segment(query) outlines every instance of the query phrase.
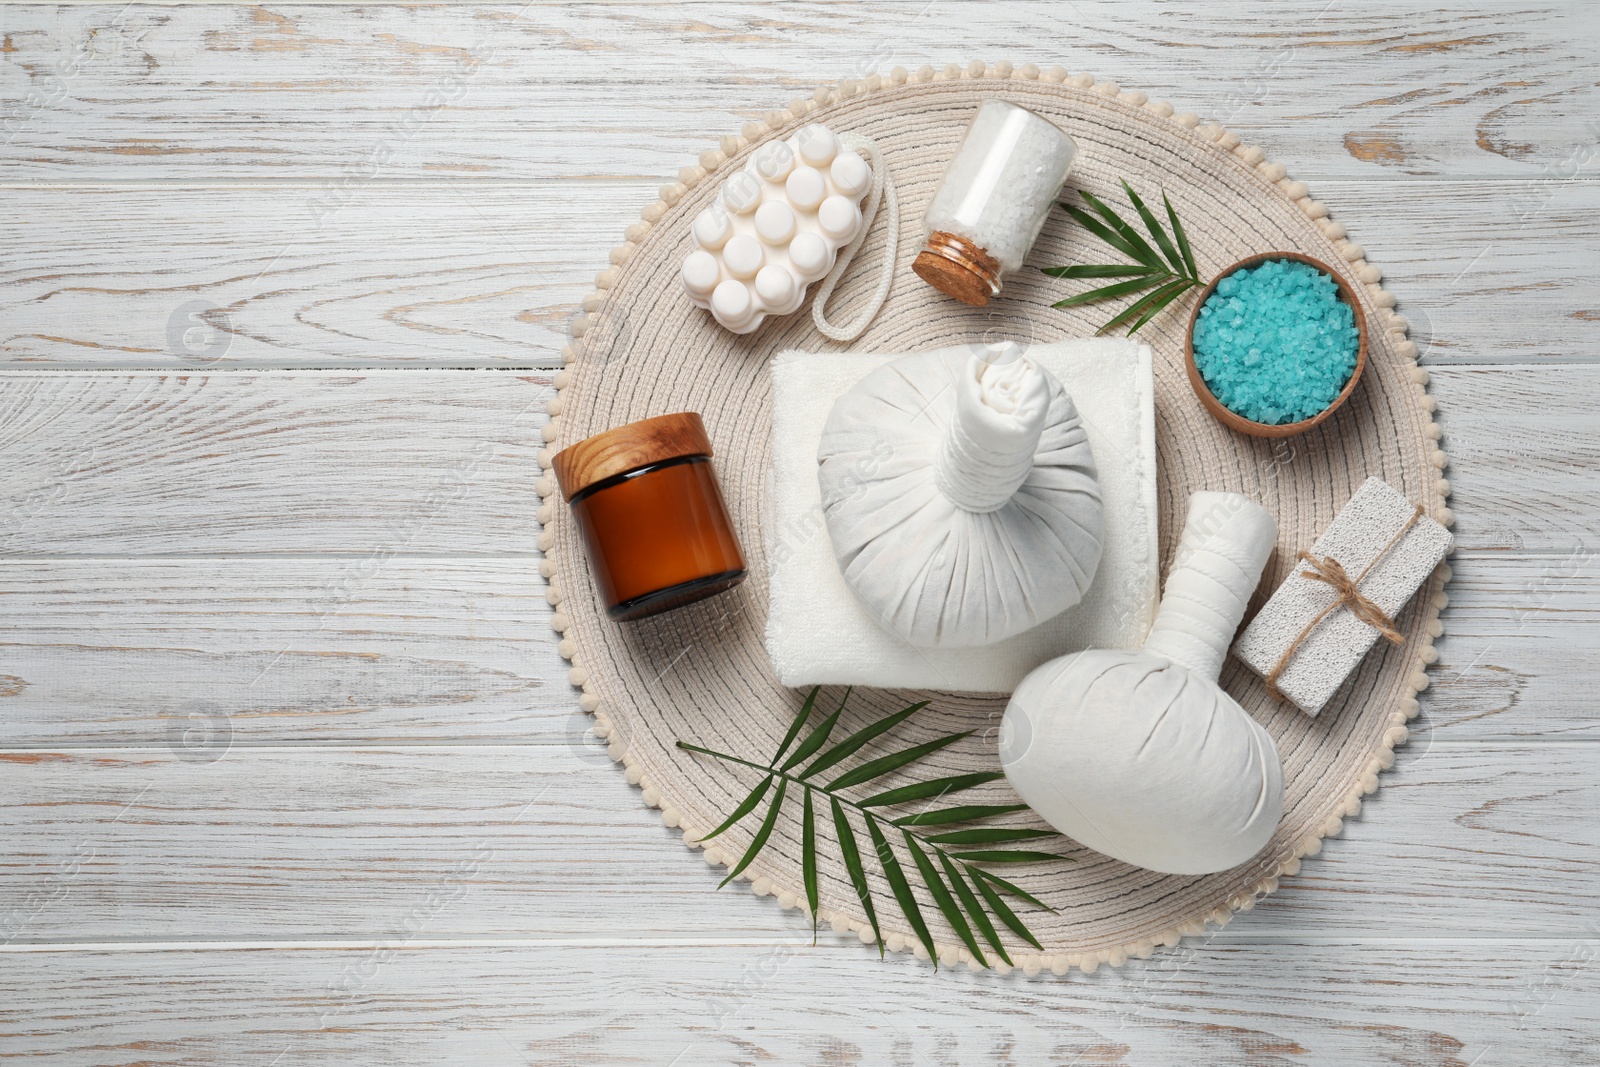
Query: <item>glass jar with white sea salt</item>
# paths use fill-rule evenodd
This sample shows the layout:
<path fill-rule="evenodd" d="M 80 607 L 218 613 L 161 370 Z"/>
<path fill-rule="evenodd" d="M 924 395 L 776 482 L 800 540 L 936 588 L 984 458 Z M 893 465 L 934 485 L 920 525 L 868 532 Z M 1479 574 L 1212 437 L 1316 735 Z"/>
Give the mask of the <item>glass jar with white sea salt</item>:
<path fill-rule="evenodd" d="M 1003 100 L 991 99 L 982 105 L 970 123 L 923 217 L 928 241 L 913 263 L 916 274 L 941 291 L 973 306 L 984 306 L 1001 291 L 1001 276 L 1021 268 L 1065 182 L 1077 152 L 1073 139 L 1051 122 L 1033 112 Z"/>

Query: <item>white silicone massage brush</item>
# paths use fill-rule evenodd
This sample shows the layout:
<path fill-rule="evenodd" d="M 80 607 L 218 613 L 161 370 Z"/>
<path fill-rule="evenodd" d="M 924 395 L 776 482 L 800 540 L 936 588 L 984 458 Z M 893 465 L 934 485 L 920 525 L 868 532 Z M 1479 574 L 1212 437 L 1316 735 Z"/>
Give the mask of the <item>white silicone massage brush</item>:
<path fill-rule="evenodd" d="M 686 257 L 681 268 L 682 285 L 694 304 L 708 309 L 720 324 L 736 334 L 755 331 L 769 315 L 791 314 L 803 302 L 808 285 L 827 276 L 838 254 L 859 232 L 863 222 L 860 202 L 872 187 L 872 168 L 860 154 L 845 146 L 828 127 L 813 123 L 786 140 L 766 144 L 724 182 L 718 201 L 700 212 L 691 226 L 697 248 Z"/>

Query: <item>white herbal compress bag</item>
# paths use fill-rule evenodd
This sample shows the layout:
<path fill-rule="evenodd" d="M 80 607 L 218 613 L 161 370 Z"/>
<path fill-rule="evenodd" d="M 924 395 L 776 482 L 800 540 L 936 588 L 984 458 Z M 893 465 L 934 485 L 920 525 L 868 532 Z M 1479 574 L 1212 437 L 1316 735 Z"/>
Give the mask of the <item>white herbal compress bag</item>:
<path fill-rule="evenodd" d="M 1197 875 L 1228 869 L 1254 857 L 1270 840 L 1283 814 L 1282 764 L 1273 739 L 1217 682 L 1227 648 L 1276 540 L 1276 524 L 1267 510 L 1235 493 L 1195 492 L 1157 618 L 1142 650 L 1087 650 L 1049 661 L 1028 675 L 1014 693 L 1003 718 L 999 747 L 1002 766 L 1016 793 L 1057 829 L 1090 848 L 1124 862 L 1163 873 Z"/>
<path fill-rule="evenodd" d="M 833 405 L 817 453 L 824 519 L 841 572 L 858 599 L 880 624 L 914 646 L 959 648 L 991 644 L 1033 628 L 1078 603 L 1094 577 L 1102 552 L 1102 507 L 1095 462 L 1084 425 L 1063 385 L 1015 344 L 952 349 L 903 357 L 869 373 Z"/>
<path fill-rule="evenodd" d="M 1029 630 L 993 644 L 963 648 L 915 646 L 885 627 L 872 615 L 842 576 L 824 519 L 817 458 L 819 444 L 834 404 L 870 373 L 905 357 L 903 353 L 785 351 L 771 360 L 772 426 L 768 506 L 763 521 L 765 569 L 769 592 L 765 645 L 775 673 L 785 686 L 848 685 L 1009 694 L 1032 668 L 1065 652 L 1090 647 L 1138 647 L 1143 642 L 1159 601 L 1158 515 L 1152 350 L 1127 338 L 1096 337 L 1028 346 L 1026 354 L 1064 384 L 1088 433 L 1102 499 L 1102 551 L 1095 578 L 1080 603 Z M 972 353 L 974 345 L 944 348 Z M 877 456 L 863 457 L 868 469 Z"/>

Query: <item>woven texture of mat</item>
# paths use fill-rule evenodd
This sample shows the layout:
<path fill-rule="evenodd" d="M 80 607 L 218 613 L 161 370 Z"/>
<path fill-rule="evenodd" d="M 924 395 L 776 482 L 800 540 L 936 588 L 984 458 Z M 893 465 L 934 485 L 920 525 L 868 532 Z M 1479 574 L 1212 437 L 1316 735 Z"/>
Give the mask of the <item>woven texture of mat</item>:
<path fill-rule="evenodd" d="M 693 246 L 688 224 L 757 145 L 814 121 L 876 139 L 899 191 L 903 231 L 891 298 L 853 349 L 911 351 L 969 341 L 1047 341 L 1092 334 L 1122 303 L 1060 310 L 1049 306 L 1085 284 L 1048 278 L 1036 266 L 1106 261 L 1117 256 L 1056 210 L 1028 262 L 987 309 L 972 309 L 938 293 L 911 274 L 923 210 L 969 118 L 983 99 L 999 95 L 1047 116 L 1076 138 L 1080 153 L 1063 199 L 1085 189 L 1121 207 L 1120 177 L 1150 200 L 1171 197 L 1205 276 L 1251 253 L 1292 249 L 1336 265 L 1362 297 L 1370 327 L 1369 364 L 1351 400 L 1327 423 L 1300 437 L 1268 442 L 1231 433 L 1205 412 L 1186 381 L 1181 342 L 1193 296 L 1159 315 L 1139 336 L 1154 346 L 1162 553 L 1169 563 L 1191 490 L 1234 490 L 1262 503 L 1278 518 L 1279 542 L 1253 608 L 1289 573 L 1296 548 L 1309 546 L 1366 477 L 1379 475 L 1446 524 L 1451 518 L 1427 378 L 1377 270 L 1305 187 L 1227 130 L 1085 75 L 977 63 L 910 74 L 900 71 L 822 90 L 721 140 L 646 207 L 575 320 L 545 435 L 549 454 L 592 434 L 639 418 L 682 410 L 701 412 L 715 447 L 717 469 L 749 562 L 750 578 L 734 592 L 639 623 L 617 624 L 604 617 L 571 515 L 545 475 L 541 541 L 562 654 L 572 660 L 571 680 L 630 783 L 692 847 L 760 780 L 759 772 L 677 750 L 679 738 L 763 762 L 774 752 L 805 694 L 778 686 L 762 646 L 766 604 L 764 545 L 770 415 L 767 360 L 782 349 L 841 350 L 814 330 L 809 307 L 742 337 L 725 331 L 681 292 L 677 268 Z M 1168 876 L 1134 868 L 1063 841 L 1077 861 L 1004 872 L 1059 910 L 1022 912 L 1045 952 L 1010 938 L 1012 957 L 1027 973 L 1120 963 L 1221 922 L 1275 888 L 1361 808 L 1416 712 L 1450 571 L 1442 565 L 1396 622 L 1406 644 L 1380 643 L 1317 719 L 1268 697 L 1260 680 L 1230 658 L 1221 684 L 1274 735 L 1284 763 L 1285 815 L 1272 843 L 1248 864 L 1204 877 Z M 858 688 L 836 736 L 918 698 L 934 703 L 894 736 L 907 744 L 957 730 L 975 730 L 973 737 L 918 764 L 916 779 L 998 768 L 996 734 L 1005 699 Z M 799 805 L 791 802 L 762 854 L 741 878 L 786 907 L 803 906 Z M 820 913 L 825 922 L 871 936 L 828 826 L 820 830 Z M 870 296 L 883 249 L 880 220 L 830 303 L 830 318 L 845 320 Z M 888 947 L 922 954 L 874 863 L 867 867 Z M 703 847 L 712 865 L 736 862 L 759 826 L 759 812 Z M 969 959 L 929 898 L 922 900 L 943 959 Z M 963 796 L 963 803 L 1015 801 L 1003 780 Z M 819 519 L 812 528 L 773 532 L 776 539 L 827 536 Z"/>

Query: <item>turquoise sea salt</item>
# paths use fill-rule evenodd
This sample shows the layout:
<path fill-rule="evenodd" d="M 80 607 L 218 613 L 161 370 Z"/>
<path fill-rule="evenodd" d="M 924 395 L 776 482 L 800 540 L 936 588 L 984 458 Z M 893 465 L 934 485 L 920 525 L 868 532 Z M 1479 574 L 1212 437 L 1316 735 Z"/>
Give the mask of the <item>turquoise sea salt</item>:
<path fill-rule="evenodd" d="M 1226 408 L 1247 419 L 1264 424 L 1283 424 L 1304 421 L 1326 410 L 1343 389 L 1355 369 L 1359 336 L 1351 307 L 1343 301 L 1331 276 L 1296 260 L 1270 260 L 1254 267 L 1241 269 L 1223 278 L 1203 305 L 1194 329 L 1193 348 L 1196 366 L 1210 391 Z"/>

